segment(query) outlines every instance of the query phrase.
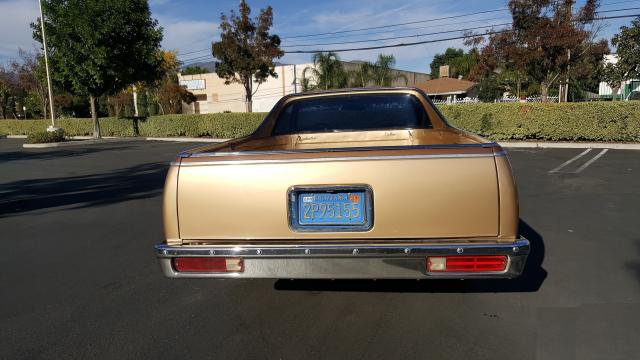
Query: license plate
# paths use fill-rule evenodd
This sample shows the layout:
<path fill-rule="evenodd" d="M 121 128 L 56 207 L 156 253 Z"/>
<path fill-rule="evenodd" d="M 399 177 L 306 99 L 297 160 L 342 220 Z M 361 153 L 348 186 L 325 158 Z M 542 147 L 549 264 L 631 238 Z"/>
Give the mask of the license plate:
<path fill-rule="evenodd" d="M 294 229 L 301 231 L 334 231 L 338 230 L 351 231 L 368 230 L 371 226 L 371 198 L 370 193 L 367 189 L 359 188 L 350 188 L 343 190 L 323 191 L 319 189 L 297 189 L 291 196 L 291 209 L 292 215 L 291 224 Z"/>

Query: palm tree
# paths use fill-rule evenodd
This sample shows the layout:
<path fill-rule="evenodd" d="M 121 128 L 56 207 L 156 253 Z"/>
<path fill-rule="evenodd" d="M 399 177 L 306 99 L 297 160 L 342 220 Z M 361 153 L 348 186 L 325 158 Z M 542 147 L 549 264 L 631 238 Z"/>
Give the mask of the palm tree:
<path fill-rule="evenodd" d="M 403 74 L 398 73 L 393 70 L 393 66 L 395 65 L 395 58 L 393 55 L 389 55 L 379 54 L 379 55 L 376 61 L 373 65 L 372 72 L 372 79 L 375 85 L 380 86 L 391 86 L 394 81 L 401 78 L 405 80 L 405 86 L 408 82 L 407 77 Z"/>
<path fill-rule="evenodd" d="M 352 87 L 367 87 L 373 79 L 373 74 L 374 64 L 370 62 L 363 62 L 358 68 L 357 70 L 349 71 L 350 85 Z"/>
<path fill-rule="evenodd" d="M 306 91 L 316 89 L 321 89 L 325 90 L 337 88 L 344 88 L 347 84 L 347 75 L 337 54 L 332 52 L 322 53 L 324 52 L 318 52 L 313 55 L 313 67 L 308 67 L 303 70 L 302 77 L 302 83 L 303 91 Z M 306 77 L 309 73 L 310 77 Z"/>

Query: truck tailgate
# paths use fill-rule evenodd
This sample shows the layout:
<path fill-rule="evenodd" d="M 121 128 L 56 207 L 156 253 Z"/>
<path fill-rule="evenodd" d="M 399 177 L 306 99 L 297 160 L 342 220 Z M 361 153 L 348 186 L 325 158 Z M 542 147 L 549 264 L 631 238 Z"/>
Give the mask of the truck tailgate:
<path fill-rule="evenodd" d="M 180 165 L 178 187 L 178 213 L 180 238 L 184 240 L 222 240 L 353 239 L 406 239 L 486 237 L 497 236 L 499 231 L 499 200 L 495 160 L 491 151 L 480 155 L 470 156 L 450 154 L 446 156 L 387 157 L 348 159 L 313 159 L 306 161 L 205 161 L 184 162 Z M 287 191 L 293 186 L 355 185 L 366 184 L 373 190 L 373 226 L 369 231 L 355 232 L 296 232 L 289 227 Z"/>

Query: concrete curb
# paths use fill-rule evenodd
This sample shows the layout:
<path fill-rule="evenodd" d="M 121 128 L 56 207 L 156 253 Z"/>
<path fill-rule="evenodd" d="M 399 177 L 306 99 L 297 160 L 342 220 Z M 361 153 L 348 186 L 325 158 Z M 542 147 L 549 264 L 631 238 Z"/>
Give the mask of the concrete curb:
<path fill-rule="evenodd" d="M 640 150 L 640 143 L 607 143 L 585 142 L 519 142 L 499 141 L 499 143 L 502 147 L 511 148 L 529 148 L 570 149 L 583 149 L 590 148 L 603 149 L 636 150 Z"/>
<path fill-rule="evenodd" d="M 86 140 L 80 139 L 76 141 L 60 142 L 49 143 L 27 144 L 22 144 L 23 148 L 49 148 L 68 147 L 88 145 L 95 144 L 100 144 L 113 143 L 125 141 L 131 141 L 126 138 L 104 138 L 102 139 L 92 139 Z M 75 137 L 71 138 L 75 140 Z"/>
<path fill-rule="evenodd" d="M 226 139 L 204 138 L 200 138 L 178 137 L 148 137 L 144 140 L 153 141 L 158 141 L 181 142 L 195 142 L 214 143 L 218 143 L 225 142 L 231 139 Z"/>
<path fill-rule="evenodd" d="M 90 136 L 74 136 L 70 139 L 77 140 L 87 140 L 85 141 L 78 141 L 59 143 L 37 144 L 23 144 L 23 147 L 28 148 L 64 147 L 69 146 L 84 145 L 117 141 L 158 141 L 173 142 L 218 143 L 224 142 L 231 139 L 202 138 L 182 137 L 148 137 L 144 138 L 138 137 L 104 137 L 100 140 L 95 140 Z M 530 148 L 553 149 L 581 149 L 592 148 L 599 149 L 640 150 L 640 143 L 575 142 L 539 142 L 517 141 L 497 141 L 501 146 L 507 148 Z M 7 135 L 6 138 L 11 139 L 26 139 L 27 135 Z"/>

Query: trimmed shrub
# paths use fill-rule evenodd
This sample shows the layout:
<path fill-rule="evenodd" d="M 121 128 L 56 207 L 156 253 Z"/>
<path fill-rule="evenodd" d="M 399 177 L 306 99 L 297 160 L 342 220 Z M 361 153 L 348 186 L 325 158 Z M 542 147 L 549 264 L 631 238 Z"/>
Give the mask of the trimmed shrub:
<path fill-rule="evenodd" d="M 199 137 L 232 138 L 244 136 L 254 131 L 264 118 L 265 113 L 215 113 L 217 114 L 173 115 L 167 115 L 151 116 L 145 119 L 123 118 L 101 118 L 100 123 L 103 136 L 113 136 L 126 137 L 133 136 L 156 137 L 174 137 L 178 136 Z M 5 132 L 12 135 L 26 135 L 41 131 L 51 124 L 48 120 L 0 120 L 0 132 Z M 93 131 L 92 119 L 83 118 L 66 118 L 57 120 L 56 125 L 64 129 L 67 136 L 83 136 L 92 135 Z"/>
<path fill-rule="evenodd" d="M 438 108 L 452 125 L 481 135 L 494 140 L 538 140 L 561 141 L 624 141 L 629 142 L 640 141 L 640 101 L 622 102 L 546 103 L 489 103 L 444 105 Z"/>
<path fill-rule="evenodd" d="M 439 106 L 440 110 L 452 125 L 497 140 L 597 141 L 640 141 L 640 101 L 620 102 L 559 103 L 490 103 L 445 105 Z M 103 136 L 188 137 L 236 138 L 251 133 L 263 120 L 265 113 L 217 113 L 215 114 L 175 115 L 152 116 L 145 119 L 130 119 L 100 118 Z M 0 120 L 0 132 L 15 135 L 26 135 L 41 131 L 50 123 L 46 120 Z M 91 119 L 61 119 L 56 123 L 64 129 L 67 136 L 91 135 L 93 129 Z"/>
<path fill-rule="evenodd" d="M 41 131 L 29 134 L 27 138 L 27 143 L 31 144 L 44 143 L 48 143 L 61 142 L 65 141 L 65 133 L 63 129 L 59 129 L 55 131 Z"/>

